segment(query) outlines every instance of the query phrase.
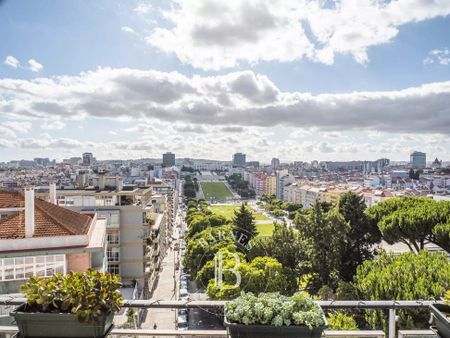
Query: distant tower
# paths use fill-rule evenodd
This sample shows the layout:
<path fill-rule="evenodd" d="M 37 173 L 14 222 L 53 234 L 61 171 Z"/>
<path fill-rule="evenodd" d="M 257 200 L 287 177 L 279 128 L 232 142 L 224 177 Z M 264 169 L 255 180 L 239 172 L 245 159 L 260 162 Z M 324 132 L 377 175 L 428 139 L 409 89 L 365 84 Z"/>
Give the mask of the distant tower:
<path fill-rule="evenodd" d="M 82 164 L 86 166 L 89 166 L 93 164 L 93 160 L 94 158 L 92 153 L 88 152 L 82 154 Z"/>
<path fill-rule="evenodd" d="M 271 168 L 274 170 L 278 169 L 280 166 L 280 160 L 277 158 L 272 158 L 271 163 Z"/>
<path fill-rule="evenodd" d="M 232 162 L 233 166 L 245 166 L 246 162 L 246 155 L 242 153 L 235 153 L 233 156 Z"/>
<path fill-rule="evenodd" d="M 414 151 L 410 156 L 410 163 L 412 168 L 415 169 L 422 169 L 426 168 L 426 153 L 421 152 L 417 151 Z"/>
<path fill-rule="evenodd" d="M 175 166 L 175 154 L 171 153 L 172 152 L 168 152 L 163 154 L 163 166 L 166 167 L 170 167 Z"/>

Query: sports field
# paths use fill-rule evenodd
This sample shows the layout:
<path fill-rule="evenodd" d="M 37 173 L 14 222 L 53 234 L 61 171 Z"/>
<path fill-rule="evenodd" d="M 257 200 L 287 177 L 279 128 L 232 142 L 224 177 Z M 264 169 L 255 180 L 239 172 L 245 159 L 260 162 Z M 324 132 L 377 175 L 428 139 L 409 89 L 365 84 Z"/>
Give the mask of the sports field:
<path fill-rule="evenodd" d="M 225 201 L 233 198 L 233 194 L 223 182 L 200 182 L 203 192 L 205 200 L 221 201 Z"/>

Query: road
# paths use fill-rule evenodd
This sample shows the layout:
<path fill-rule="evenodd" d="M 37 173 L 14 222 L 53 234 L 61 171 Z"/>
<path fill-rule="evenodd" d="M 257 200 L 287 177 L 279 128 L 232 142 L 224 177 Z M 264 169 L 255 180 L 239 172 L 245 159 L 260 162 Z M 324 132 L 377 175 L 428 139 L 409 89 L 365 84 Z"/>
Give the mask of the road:
<path fill-rule="evenodd" d="M 165 257 L 162 263 L 162 271 L 160 272 L 157 285 L 152 295 L 152 299 L 170 300 L 175 298 L 176 288 L 175 290 L 176 281 L 175 277 L 178 274 L 174 274 L 175 270 L 175 263 L 178 258 L 176 249 L 174 251 L 174 244 L 178 242 L 178 228 L 175 227 L 173 235 L 174 239 L 168 249 Z M 176 309 L 149 309 L 145 320 L 140 327 L 148 329 L 153 328 L 155 324 L 158 329 L 175 329 L 176 325 Z"/>

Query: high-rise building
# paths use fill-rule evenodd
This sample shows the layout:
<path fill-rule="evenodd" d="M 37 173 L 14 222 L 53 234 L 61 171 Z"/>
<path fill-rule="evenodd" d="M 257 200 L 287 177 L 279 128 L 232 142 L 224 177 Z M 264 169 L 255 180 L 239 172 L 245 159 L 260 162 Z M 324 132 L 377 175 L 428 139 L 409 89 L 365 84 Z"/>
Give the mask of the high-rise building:
<path fill-rule="evenodd" d="M 236 153 L 233 155 L 232 164 L 235 166 L 245 166 L 246 162 L 246 155 L 242 153 Z"/>
<path fill-rule="evenodd" d="M 163 166 L 166 167 L 171 167 L 175 165 L 175 154 L 171 153 L 172 152 L 168 152 L 163 154 Z"/>
<path fill-rule="evenodd" d="M 277 158 L 272 158 L 271 163 L 271 168 L 274 170 L 278 169 L 280 166 L 280 160 Z"/>
<path fill-rule="evenodd" d="M 92 153 L 88 152 L 82 154 L 82 164 L 86 166 L 89 166 L 93 164 L 94 158 Z"/>
<path fill-rule="evenodd" d="M 417 151 L 414 151 L 410 156 L 410 164 L 413 169 L 421 169 L 426 168 L 426 153 L 421 152 Z"/>

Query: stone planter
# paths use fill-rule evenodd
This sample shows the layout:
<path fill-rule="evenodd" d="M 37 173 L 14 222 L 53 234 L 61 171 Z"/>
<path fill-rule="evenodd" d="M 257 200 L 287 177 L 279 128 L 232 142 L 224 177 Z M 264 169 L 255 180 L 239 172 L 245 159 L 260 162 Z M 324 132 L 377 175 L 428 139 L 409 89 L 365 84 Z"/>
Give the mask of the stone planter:
<path fill-rule="evenodd" d="M 323 332 L 327 325 L 314 328 L 311 330 L 306 326 L 297 326 L 293 325 L 289 326 L 281 326 L 279 327 L 267 325 L 248 325 L 233 323 L 229 323 L 225 316 L 224 324 L 227 329 L 229 337 L 234 338 L 278 338 L 283 337 L 294 338 L 317 338 L 321 337 Z M 325 317 L 324 319 L 326 324 Z"/>
<path fill-rule="evenodd" d="M 11 313 L 11 316 L 15 318 L 21 337 L 58 337 L 62 338 L 66 337 L 89 338 L 103 338 L 109 333 L 113 326 L 113 319 L 114 315 L 112 312 L 105 314 L 98 322 L 79 322 L 73 314 L 65 313 L 55 313 L 25 312 L 25 303 Z"/>
<path fill-rule="evenodd" d="M 433 323 L 437 329 L 439 336 L 443 338 L 450 338 L 450 305 L 440 304 L 434 304 L 430 306 L 430 310 L 433 315 L 434 319 L 433 318 Z"/>

